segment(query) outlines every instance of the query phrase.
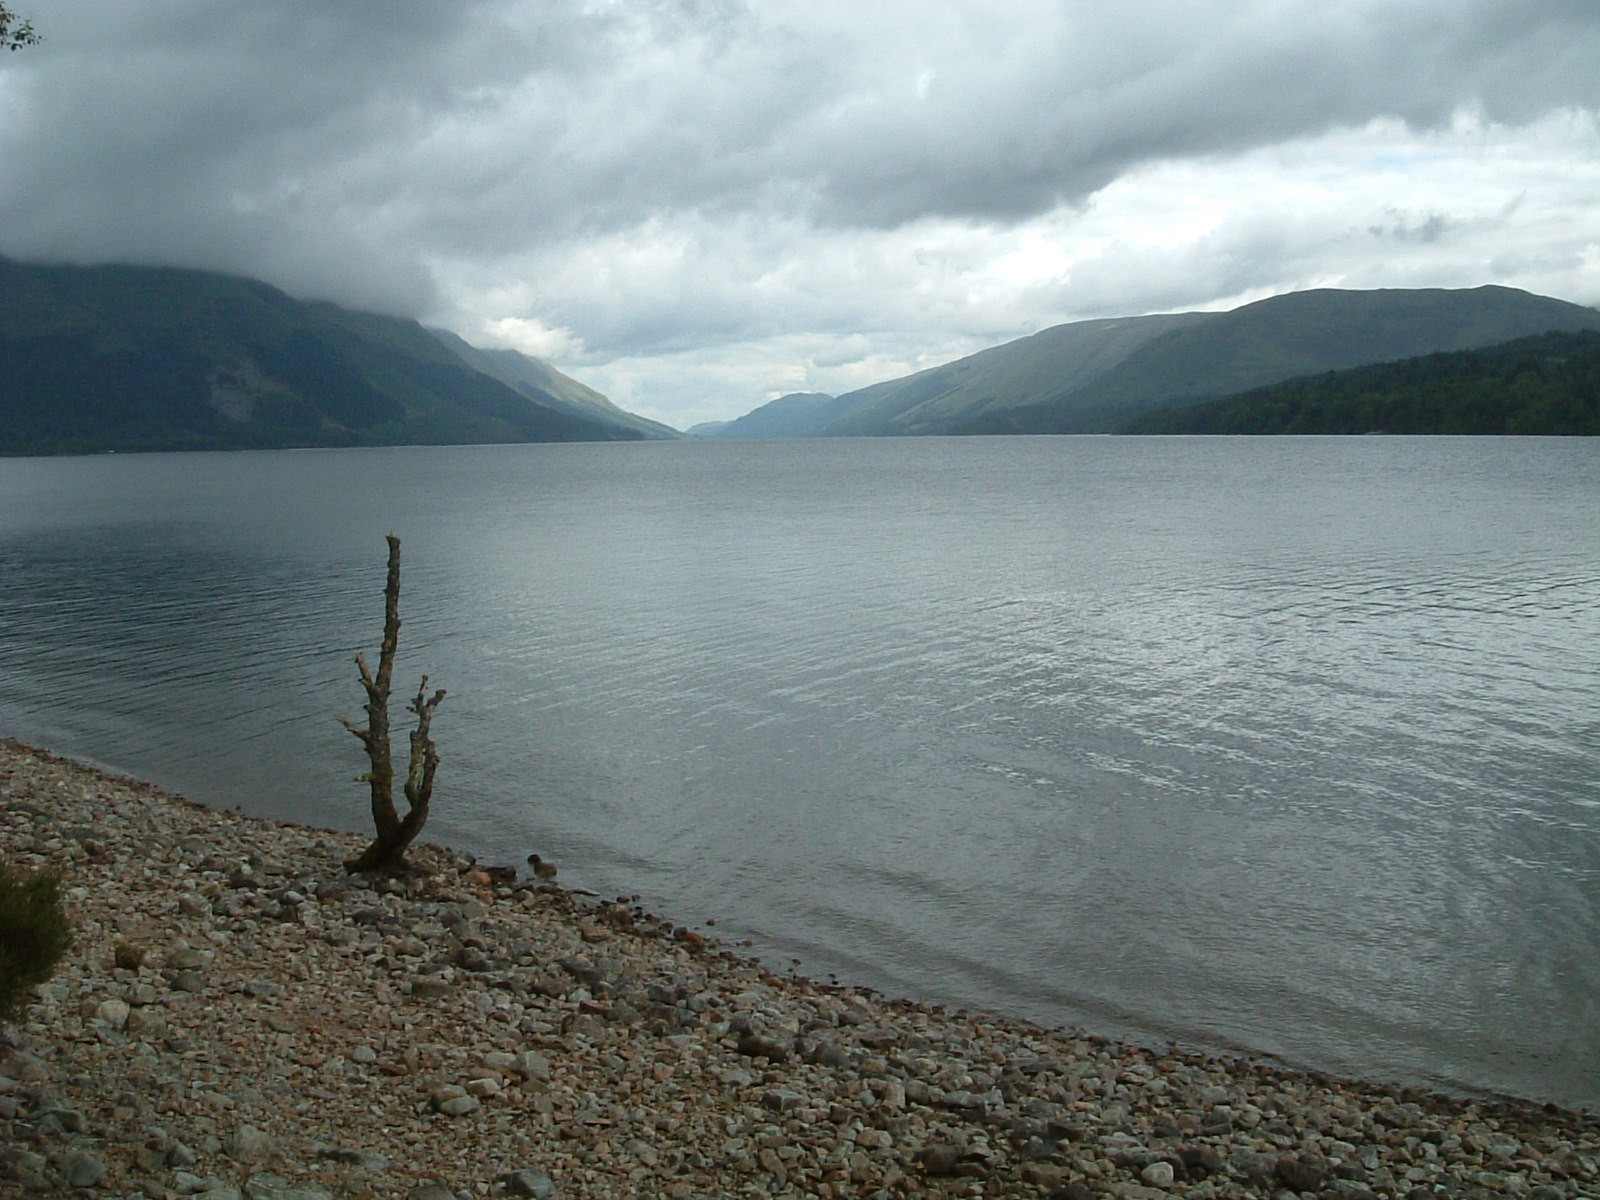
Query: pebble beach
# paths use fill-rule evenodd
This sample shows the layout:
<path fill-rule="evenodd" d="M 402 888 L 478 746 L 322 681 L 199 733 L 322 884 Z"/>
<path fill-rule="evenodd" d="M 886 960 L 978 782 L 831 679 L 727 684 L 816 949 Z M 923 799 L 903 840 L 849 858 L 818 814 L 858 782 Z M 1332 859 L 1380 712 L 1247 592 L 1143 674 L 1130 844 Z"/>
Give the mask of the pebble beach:
<path fill-rule="evenodd" d="M 983 1014 L 940 1009 L 780 973 L 703 934 L 643 912 L 627 898 L 605 900 L 428 844 L 412 848 L 415 872 L 391 881 L 349 876 L 340 867 L 367 839 L 224 812 L 9 741 L 0 741 L 0 856 L 16 867 L 59 867 L 78 941 L 17 1023 L 0 1031 L 0 1195 L 225 1200 L 811 1197 L 1308 1198 L 1443 1197 L 1560 1200 L 1600 1196 L 1600 1121 L 1590 1114 L 1508 1099 L 1455 1096 L 1326 1077 L 1265 1062 L 1121 1043 Z"/>

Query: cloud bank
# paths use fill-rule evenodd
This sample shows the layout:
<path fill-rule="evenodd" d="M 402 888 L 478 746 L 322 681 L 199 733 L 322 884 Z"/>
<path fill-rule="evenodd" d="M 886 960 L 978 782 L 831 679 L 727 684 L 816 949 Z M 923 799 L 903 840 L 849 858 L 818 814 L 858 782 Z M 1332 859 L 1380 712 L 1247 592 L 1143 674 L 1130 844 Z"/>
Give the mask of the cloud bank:
<path fill-rule="evenodd" d="M 1294 288 L 1510 284 L 1593 305 L 1600 296 L 1600 7 L 1587 0 L 1142 0 L 1116 5 L 1074 1 L 480 0 L 331 5 L 304 0 L 35 0 L 21 6 L 47 41 L 0 62 L 0 253 L 28 259 L 179 264 L 260 276 L 292 292 L 441 322 L 474 341 L 527 348 L 640 412 L 679 425 L 736 415 L 787 390 L 845 391 L 1069 319 L 1227 305 Z"/>

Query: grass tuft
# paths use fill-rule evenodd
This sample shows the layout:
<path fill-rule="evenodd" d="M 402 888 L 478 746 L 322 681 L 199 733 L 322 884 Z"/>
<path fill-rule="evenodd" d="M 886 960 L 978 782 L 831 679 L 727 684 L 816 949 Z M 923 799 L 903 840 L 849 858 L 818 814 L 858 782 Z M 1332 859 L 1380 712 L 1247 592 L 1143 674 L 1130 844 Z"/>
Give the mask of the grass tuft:
<path fill-rule="evenodd" d="M 55 870 L 24 871 L 0 861 L 0 1024 L 18 1017 L 34 987 L 48 980 L 74 941 L 73 933 L 61 902 L 62 876 Z"/>

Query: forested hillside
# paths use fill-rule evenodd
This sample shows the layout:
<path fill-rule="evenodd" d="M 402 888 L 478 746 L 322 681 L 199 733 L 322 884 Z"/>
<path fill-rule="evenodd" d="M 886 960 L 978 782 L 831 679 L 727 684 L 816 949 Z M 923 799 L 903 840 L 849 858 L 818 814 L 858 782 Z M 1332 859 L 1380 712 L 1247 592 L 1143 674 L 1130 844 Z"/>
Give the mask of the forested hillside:
<path fill-rule="evenodd" d="M 1192 407 L 1146 413 L 1126 423 L 1123 433 L 1279 434 L 1443 434 L 1600 435 L 1600 332 L 1550 332 L 1482 349 L 1439 354 L 1301 378 Z"/>

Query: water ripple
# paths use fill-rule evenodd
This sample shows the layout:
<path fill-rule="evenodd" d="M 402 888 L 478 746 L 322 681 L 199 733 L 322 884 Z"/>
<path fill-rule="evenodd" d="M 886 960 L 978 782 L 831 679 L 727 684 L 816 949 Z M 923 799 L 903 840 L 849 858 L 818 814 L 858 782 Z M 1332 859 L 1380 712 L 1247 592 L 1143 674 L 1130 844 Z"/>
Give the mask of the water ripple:
<path fill-rule="evenodd" d="M 1585 441 L 1049 439 L 610 447 L 516 447 L 0 462 L 0 728 L 269 815 L 359 827 L 358 750 L 330 716 L 360 708 L 351 658 L 376 651 L 383 531 L 406 538 L 402 686 L 428 671 L 451 694 L 437 721 L 445 762 L 431 831 L 506 862 L 540 848 L 573 880 L 756 940 L 763 953 L 894 990 L 1117 1032 L 1274 1052 L 1330 1069 L 1600 1103 L 1595 997 L 1600 987 L 1600 450 Z"/>

